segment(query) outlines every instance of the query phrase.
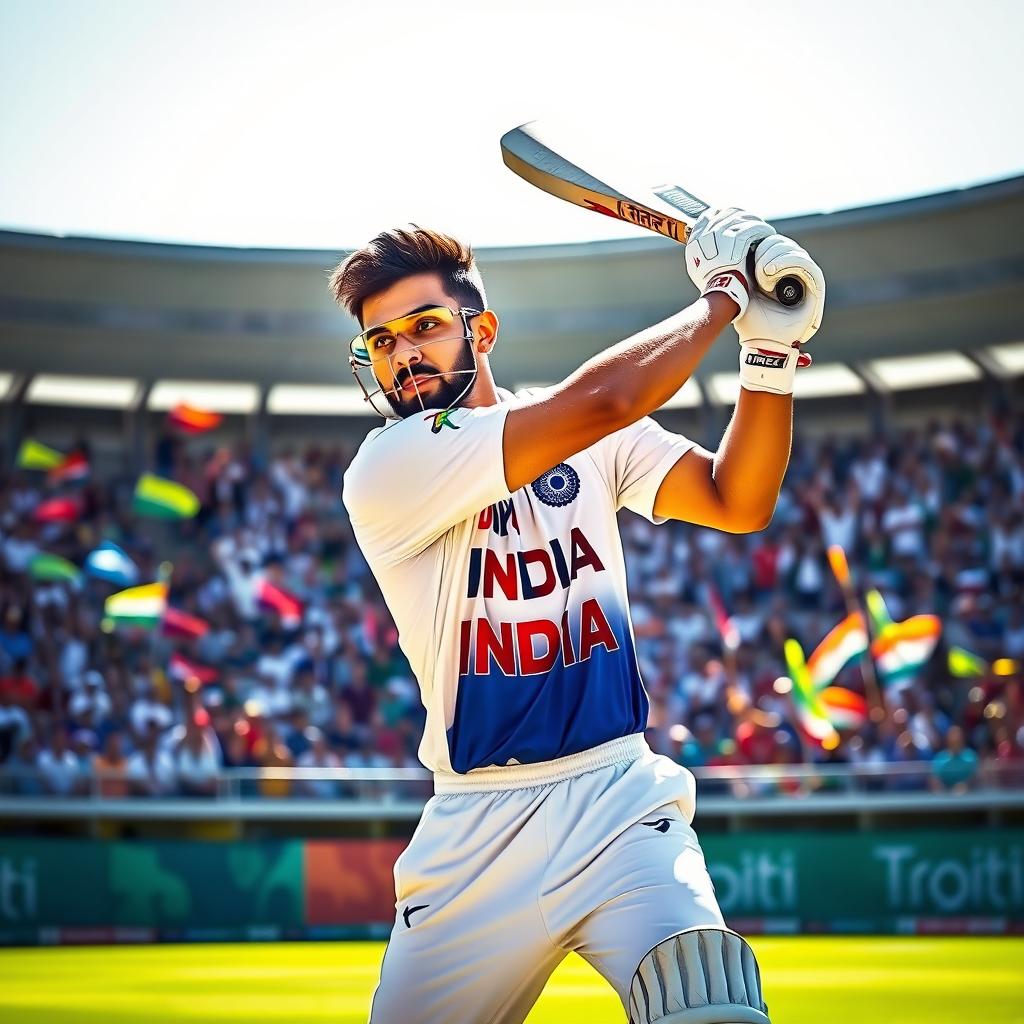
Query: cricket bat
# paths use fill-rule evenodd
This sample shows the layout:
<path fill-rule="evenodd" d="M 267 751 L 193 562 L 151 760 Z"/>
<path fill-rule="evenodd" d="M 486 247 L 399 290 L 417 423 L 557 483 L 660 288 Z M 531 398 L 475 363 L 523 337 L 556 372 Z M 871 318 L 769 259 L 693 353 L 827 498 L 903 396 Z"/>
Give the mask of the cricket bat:
<path fill-rule="evenodd" d="M 585 170 L 574 159 L 588 160 L 573 153 L 571 141 L 558 139 L 556 131 L 535 120 L 513 129 L 502 136 L 500 142 L 504 164 L 529 183 L 550 194 L 584 208 L 660 234 L 685 245 L 692 227 L 709 205 L 677 185 L 633 186 L 614 187 Z M 797 305 L 804 297 L 804 283 L 795 277 L 785 277 L 777 286 L 774 297 L 785 306 Z"/>

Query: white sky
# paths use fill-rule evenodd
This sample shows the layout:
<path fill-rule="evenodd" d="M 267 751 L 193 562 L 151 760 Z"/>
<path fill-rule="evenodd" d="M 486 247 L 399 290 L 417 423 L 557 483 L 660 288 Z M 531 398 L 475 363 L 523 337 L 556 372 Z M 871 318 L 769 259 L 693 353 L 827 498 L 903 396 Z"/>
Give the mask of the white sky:
<path fill-rule="evenodd" d="M 768 217 L 840 208 L 966 185 L 1024 172 L 1024 1 L 718 0 L 545 0 L 265 2 L 221 0 L 0 0 L 0 227 L 49 232 L 223 244 L 340 249 L 360 244 L 383 227 L 410 221 L 440 227 L 480 245 L 570 241 L 644 234 L 560 202 L 521 182 L 502 165 L 497 140 L 505 130 L 537 117 L 571 118 L 589 133 L 603 133 L 649 184 L 672 181 L 715 203 L 742 205 Z"/>

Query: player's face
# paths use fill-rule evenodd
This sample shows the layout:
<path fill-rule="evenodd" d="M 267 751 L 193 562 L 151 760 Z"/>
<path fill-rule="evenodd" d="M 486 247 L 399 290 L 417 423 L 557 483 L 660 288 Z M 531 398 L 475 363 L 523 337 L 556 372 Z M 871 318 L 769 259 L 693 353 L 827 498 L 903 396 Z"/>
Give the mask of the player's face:
<path fill-rule="evenodd" d="M 362 310 L 367 353 L 375 376 L 396 415 L 403 418 L 427 408 L 446 408 L 463 403 L 472 387 L 476 367 L 475 336 L 467 340 L 466 320 L 449 312 L 459 308 L 459 302 L 445 292 L 440 275 L 429 273 L 410 276 L 366 300 Z M 469 333 L 474 334 L 475 317 L 468 317 Z M 386 325 L 380 332 L 372 333 L 371 328 Z"/>

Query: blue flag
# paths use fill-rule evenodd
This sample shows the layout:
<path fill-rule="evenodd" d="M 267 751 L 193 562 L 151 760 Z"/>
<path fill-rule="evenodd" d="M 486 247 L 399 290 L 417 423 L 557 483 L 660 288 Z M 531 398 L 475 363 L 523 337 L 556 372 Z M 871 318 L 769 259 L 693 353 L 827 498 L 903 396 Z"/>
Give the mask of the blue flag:
<path fill-rule="evenodd" d="M 120 587 L 130 587 L 138 582 L 139 574 L 137 566 L 122 549 L 111 541 L 104 541 L 101 545 L 89 554 L 85 561 L 85 571 L 89 576 L 107 581 Z"/>

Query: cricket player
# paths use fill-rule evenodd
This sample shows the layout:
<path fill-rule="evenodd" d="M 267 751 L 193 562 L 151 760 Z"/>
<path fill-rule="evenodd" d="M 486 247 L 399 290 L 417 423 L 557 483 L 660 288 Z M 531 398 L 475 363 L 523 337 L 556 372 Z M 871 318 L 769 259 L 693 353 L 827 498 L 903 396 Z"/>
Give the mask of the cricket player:
<path fill-rule="evenodd" d="M 513 393 L 496 386 L 488 361 L 500 328 L 468 246 L 421 228 L 385 231 L 335 269 L 330 290 L 365 328 L 351 344 L 351 365 L 367 399 L 388 421 L 368 434 L 344 476 L 343 497 L 355 534 L 399 629 L 400 642 L 416 674 L 427 716 L 419 757 L 434 774 L 435 788 L 411 841 L 395 865 L 396 918 L 370 1011 L 371 1024 L 515 1024 L 525 1019 L 558 962 L 575 950 L 613 985 L 632 1024 L 768 1024 L 758 971 L 750 946 L 724 924 L 694 830 L 695 786 L 692 774 L 645 744 L 648 700 L 637 666 L 616 512 L 623 506 L 657 524 L 673 518 L 735 533 L 760 530 L 771 518 L 790 453 L 794 370 L 810 361 L 799 349 L 819 327 L 824 301 L 824 276 L 805 250 L 755 216 L 733 209 L 709 212 L 694 226 L 685 263 L 701 297 L 680 313 L 596 355 L 556 386 Z M 721 445 L 713 454 L 648 417 L 679 390 L 729 322 L 740 336 L 740 396 Z M 807 296 L 789 309 L 766 295 L 787 274 L 802 278 Z"/>

